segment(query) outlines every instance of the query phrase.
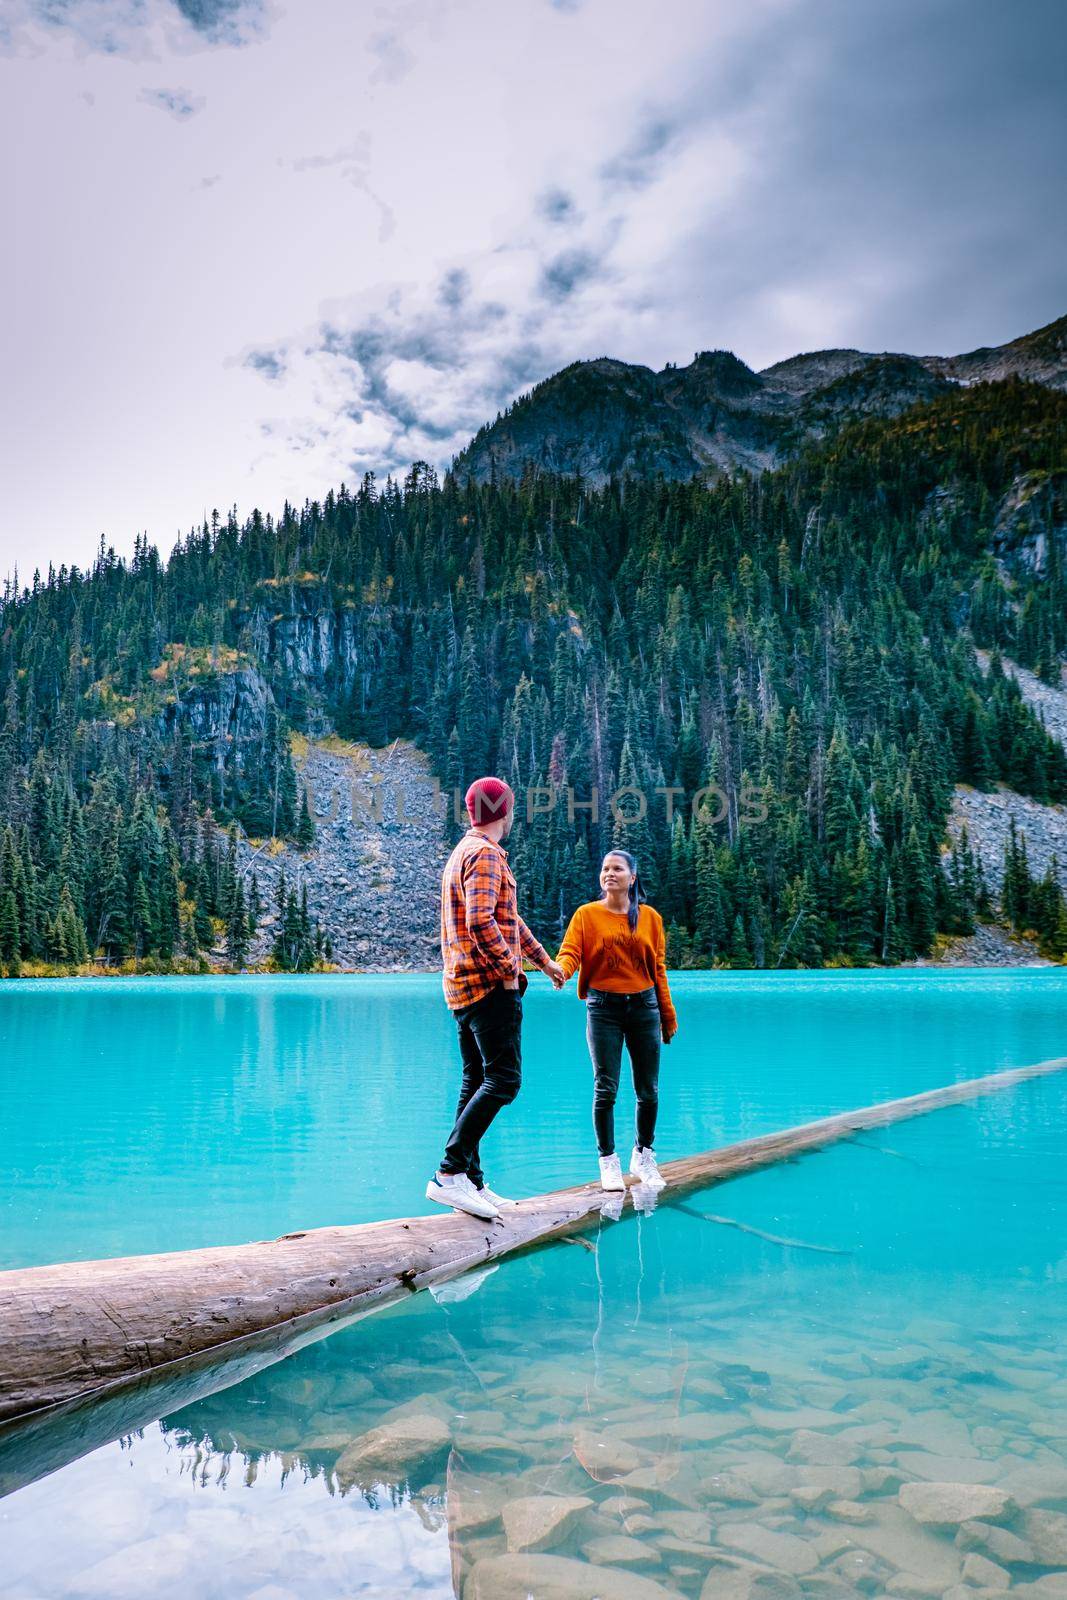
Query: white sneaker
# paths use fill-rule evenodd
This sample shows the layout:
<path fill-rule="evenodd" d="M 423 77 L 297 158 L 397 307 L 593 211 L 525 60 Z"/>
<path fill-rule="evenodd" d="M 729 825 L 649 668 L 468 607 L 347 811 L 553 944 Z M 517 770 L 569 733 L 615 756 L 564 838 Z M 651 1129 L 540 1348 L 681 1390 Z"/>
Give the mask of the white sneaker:
<path fill-rule="evenodd" d="M 635 1145 L 632 1152 L 630 1162 L 630 1171 L 640 1182 L 656 1189 L 664 1189 L 667 1185 L 667 1181 L 659 1170 L 651 1148 L 642 1148 Z"/>
<path fill-rule="evenodd" d="M 600 1216 L 609 1220 L 617 1221 L 621 1219 L 625 1203 L 625 1192 L 609 1192 L 604 1195 L 600 1203 Z"/>
<path fill-rule="evenodd" d="M 475 1193 L 479 1194 L 500 1210 L 513 1208 L 517 1207 L 517 1202 L 511 1198 L 500 1196 L 486 1185 L 480 1190 L 475 1190 Z"/>
<path fill-rule="evenodd" d="M 609 1192 L 618 1191 L 624 1191 L 626 1187 L 618 1154 L 599 1157 L 600 1179 L 602 1189 Z"/>
<path fill-rule="evenodd" d="M 477 1192 L 465 1174 L 445 1174 L 438 1171 L 434 1173 L 426 1189 L 426 1198 L 435 1202 L 486 1220 L 499 1219 L 500 1213 L 496 1206 Z"/>
<path fill-rule="evenodd" d="M 649 1215 L 655 1210 L 660 1191 L 657 1187 L 649 1183 L 640 1182 L 630 1187 L 629 1194 L 634 1211 L 642 1215 Z"/>

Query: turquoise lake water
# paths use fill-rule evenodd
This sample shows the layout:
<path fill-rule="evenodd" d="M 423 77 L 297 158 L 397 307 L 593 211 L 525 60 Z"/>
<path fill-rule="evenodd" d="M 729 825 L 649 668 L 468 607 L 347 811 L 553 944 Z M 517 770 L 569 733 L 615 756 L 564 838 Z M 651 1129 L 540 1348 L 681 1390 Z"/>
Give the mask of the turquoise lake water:
<path fill-rule="evenodd" d="M 435 975 L 283 978 L 94 980 L 4 984 L 0 990 L 0 1267 L 236 1242 L 330 1223 L 366 1221 L 428 1210 L 422 1196 L 453 1114 L 459 1070 L 453 1030 Z M 675 975 L 672 982 L 681 1022 L 679 1035 L 663 1052 L 659 1154 L 664 1159 L 951 1081 L 1067 1053 L 1067 970 Z M 502 1193 L 530 1194 L 596 1177 L 583 1009 L 572 986 L 558 995 L 536 974 L 525 998 L 524 1087 L 518 1102 L 499 1116 L 483 1153 L 489 1182 Z M 632 1092 L 623 1090 L 617 1126 L 619 1148 L 630 1135 Z"/>
<path fill-rule="evenodd" d="M 212 1600 L 333 1600 L 340 1596 L 582 1600 L 775 1600 L 1067 1595 L 1067 1073 L 878 1131 L 653 1210 L 603 1222 L 585 1246 L 562 1243 L 374 1315 L 0 1500 L 0 1595 L 15 1600 L 141 1600 L 178 1591 Z M 0 989 L 5 1264 L 265 1236 L 298 1226 L 414 1212 L 456 1089 L 451 1032 L 432 978 L 62 984 Z M 690 976 L 674 979 L 682 1032 L 664 1055 L 660 1147 L 663 1158 L 941 1083 L 1067 1054 L 1067 972 L 917 973 Z M 523 1193 L 592 1175 L 582 1007 L 532 986 L 526 1001 L 525 1092 L 488 1135 L 490 1181 Z"/>

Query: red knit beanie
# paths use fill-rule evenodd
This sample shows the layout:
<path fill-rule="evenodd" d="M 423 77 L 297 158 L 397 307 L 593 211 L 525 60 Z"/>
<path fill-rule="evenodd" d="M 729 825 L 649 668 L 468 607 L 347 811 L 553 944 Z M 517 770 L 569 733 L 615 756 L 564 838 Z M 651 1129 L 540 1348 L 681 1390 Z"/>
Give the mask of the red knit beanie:
<path fill-rule="evenodd" d="M 473 825 L 481 826 L 503 818 L 514 805 L 514 794 L 507 782 L 492 776 L 487 776 L 475 780 L 466 791 L 465 804 Z"/>

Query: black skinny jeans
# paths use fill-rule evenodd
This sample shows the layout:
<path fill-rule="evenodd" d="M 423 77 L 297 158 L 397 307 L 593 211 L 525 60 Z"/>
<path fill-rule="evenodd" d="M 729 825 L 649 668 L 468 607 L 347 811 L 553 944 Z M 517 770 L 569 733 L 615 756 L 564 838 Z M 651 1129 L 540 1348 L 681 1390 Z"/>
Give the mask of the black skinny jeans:
<path fill-rule="evenodd" d="M 594 1098 L 593 1117 L 599 1155 L 606 1156 L 614 1153 L 614 1108 L 620 1081 L 622 1047 L 625 1042 L 630 1058 L 636 1099 L 636 1143 L 644 1148 L 653 1146 L 658 1108 L 658 1082 L 661 1039 L 661 1022 L 656 992 L 654 988 L 628 996 L 590 988 L 587 997 L 587 1039 L 594 1069 Z"/>
<path fill-rule="evenodd" d="M 518 990 L 508 990 L 501 983 L 476 1003 L 453 1013 L 456 1019 L 463 1071 L 456 1121 L 448 1139 L 439 1171 L 443 1173 L 465 1173 L 478 1189 L 484 1181 L 479 1152 L 480 1141 L 501 1108 L 515 1099 L 521 1086 L 521 1041 L 522 1003 Z"/>

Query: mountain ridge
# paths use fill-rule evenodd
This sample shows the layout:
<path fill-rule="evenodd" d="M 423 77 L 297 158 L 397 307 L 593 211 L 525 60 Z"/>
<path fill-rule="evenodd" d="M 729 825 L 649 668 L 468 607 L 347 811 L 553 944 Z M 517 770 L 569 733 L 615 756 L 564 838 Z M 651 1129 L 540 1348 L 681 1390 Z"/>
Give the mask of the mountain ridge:
<path fill-rule="evenodd" d="M 895 416 L 911 406 L 977 383 L 1015 377 L 1067 391 L 1067 316 L 1002 345 L 951 356 L 916 356 L 901 352 L 869 352 L 839 348 L 799 354 L 756 371 L 726 349 L 699 351 L 687 367 L 669 363 L 659 370 L 607 356 L 571 363 L 521 396 L 492 422 L 485 424 L 452 463 L 451 472 L 460 481 L 520 480 L 528 470 L 583 477 L 599 487 L 614 477 L 651 474 L 678 481 L 701 476 L 708 481 L 739 470 L 757 473 L 774 468 L 804 445 L 861 416 Z"/>

